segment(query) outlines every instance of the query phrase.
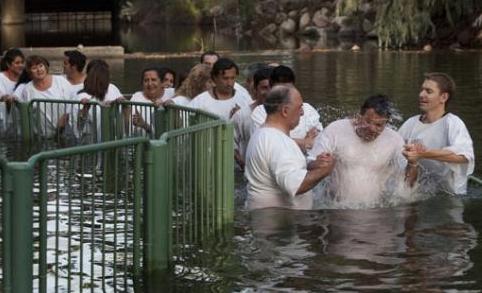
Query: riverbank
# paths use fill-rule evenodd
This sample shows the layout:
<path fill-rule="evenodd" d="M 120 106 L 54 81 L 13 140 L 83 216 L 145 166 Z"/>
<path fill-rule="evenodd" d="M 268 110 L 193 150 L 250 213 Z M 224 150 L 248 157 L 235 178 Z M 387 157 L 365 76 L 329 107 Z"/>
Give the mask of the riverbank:
<path fill-rule="evenodd" d="M 43 47 L 20 48 L 26 56 L 33 55 L 40 55 L 46 58 L 55 60 L 63 58 L 63 52 L 69 50 L 79 50 L 91 59 L 93 58 L 114 59 L 169 59 L 196 58 L 200 57 L 203 51 L 175 52 L 141 52 L 129 53 L 121 46 L 73 46 L 71 47 L 53 47 L 49 48 Z M 224 50 L 218 50 L 217 52 L 222 55 L 237 57 L 272 56 L 291 56 L 295 53 L 305 54 L 316 53 L 322 53 L 350 51 L 357 53 L 378 52 L 382 51 L 387 53 L 391 52 L 395 53 L 414 54 L 428 54 L 432 52 L 481 52 L 481 49 L 431 49 L 423 48 L 419 50 L 385 50 L 372 46 L 368 46 L 364 48 L 359 46 L 345 49 L 341 48 L 314 48 L 309 50 L 283 49 L 265 49 L 254 51 Z"/>

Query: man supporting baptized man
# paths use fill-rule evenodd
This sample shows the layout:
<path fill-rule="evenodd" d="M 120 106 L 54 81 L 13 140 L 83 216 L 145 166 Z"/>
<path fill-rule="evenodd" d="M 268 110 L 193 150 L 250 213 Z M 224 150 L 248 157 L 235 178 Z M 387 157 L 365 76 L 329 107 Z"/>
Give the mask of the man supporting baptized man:
<path fill-rule="evenodd" d="M 291 85 L 279 85 L 274 87 L 268 95 L 264 104 L 267 115 L 265 123 L 253 133 L 249 142 L 246 153 L 246 160 L 245 175 L 248 181 L 248 191 L 247 208 L 251 210 L 256 209 L 278 207 L 294 209 L 312 209 L 313 197 L 311 189 L 330 173 L 334 165 L 334 160 L 330 154 L 321 154 L 308 164 L 305 157 L 300 148 L 293 139 L 289 136 L 289 132 L 297 126 L 303 111 L 303 100 L 298 90 Z"/>
<path fill-rule="evenodd" d="M 427 184 L 421 184 L 421 187 L 437 187 L 437 191 L 441 190 L 453 194 L 466 194 L 468 176 L 474 172 L 474 159 L 473 142 L 465 125 L 459 117 L 447 111 L 447 104 L 453 97 L 455 93 L 455 84 L 451 77 L 444 73 L 426 73 L 419 96 L 419 107 L 421 114 L 409 118 L 398 131 L 407 142 L 404 153 L 407 158 L 419 162 L 420 177 L 428 179 Z M 428 192 L 434 191 L 428 188 Z"/>

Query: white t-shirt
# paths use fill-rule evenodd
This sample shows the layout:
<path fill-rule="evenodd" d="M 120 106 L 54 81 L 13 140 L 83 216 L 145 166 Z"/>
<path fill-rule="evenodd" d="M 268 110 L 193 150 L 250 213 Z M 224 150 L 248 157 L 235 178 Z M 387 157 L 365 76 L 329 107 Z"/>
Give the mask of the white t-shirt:
<path fill-rule="evenodd" d="M 101 135 L 101 109 L 97 106 L 95 118 L 94 121 L 92 105 L 88 115 L 88 116 L 82 119 L 82 123 L 79 123 L 76 128 L 76 135 L 86 137 L 93 134 L 95 129 L 97 133 L 96 137 L 89 138 L 89 141 L 93 142 L 96 141 L 98 142 L 102 140 Z M 123 96 L 118 88 L 114 84 L 109 84 L 107 92 L 102 103 L 114 101 Z M 96 98 L 89 94 L 85 92 L 75 92 L 70 96 L 74 100 L 79 101 L 83 99 L 93 100 L 97 100 Z M 81 109 L 84 106 L 80 106 Z"/>
<path fill-rule="evenodd" d="M 233 109 L 237 104 L 240 108 L 248 106 L 252 102 L 250 99 L 236 91 L 234 96 L 228 99 L 224 100 L 220 100 L 216 99 L 211 95 L 209 91 L 205 91 L 194 98 L 187 106 L 192 108 L 199 109 L 209 112 L 219 116 L 224 119 L 230 120 L 231 113 Z"/>
<path fill-rule="evenodd" d="M 16 85 L 16 81 L 13 81 L 8 78 L 5 74 L 4 72 L 0 72 L 0 96 L 12 94 L 15 86 Z"/>
<path fill-rule="evenodd" d="M 252 133 L 253 123 L 251 119 L 252 107 L 248 106 L 249 107 L 243 107 L 234 114 L 232 118 L 233 125 L 234 129 L 234 138 L 235 148 L 239 153 L 244 160 L 245 157 L 246 149 Z"/>
<path fill-rule="evenodd" d="M 419 115 L 410 118 L 403 124 L 399 130 L 400 135 L 409 143 L 416 138 L 418 140 L 429 149 L 442 149 L 449 150 L 458 155 L 462 155 L 467 158 L 468 163 L 464 164 L 457 164 L 424 159 L 419 162 L 425 171 L 429 172 L 432 177 L 431 179 L 437 181 L 441 185 L 442 189 L 451 193 L 462 194 L 466 193 L 468 176 L 474 172 L 474 158 L 473 143 L 469 133 L 463 121 L 456 115 L 449 113 L 433 123 L 422 123 Z"/>
<path fill-rule="evenodd" d="M 150 122 L 154 120 L 154 112 L 152 111 L 152 107 L 134 106 L 132 108 L 132 115 L 136 114 L 134 113 L 139 113 L 142 117 L 144 121 L 148 124 L 152 126 Z M 146 98 L 142 91 L 141 91 L 134 93 L 130 100 L 132 102 L 144 103 L 151 104 L 153 103 L 150 99 Z M 171 99 L 174 94 L 174 90 L 173 88 L 169 88 L 164 90 L 164 93 L 162 97 L 161 96 L 161 101 L 164 102 L 170 99 Z"/>
<path fill-rule="evenodd" d="M 237 82 L 235 82 L 234 87 L 234 89 L 242 95 L 246 97 L 247 98 L 252 101 L 252 98 L 250 94 L 247 89 Z"/>
<path fill-rule="evenodd" d="M 182 106 L 187 106 L 191 101 L 191 99 L 185 96 L 178 95 L 173 98 L 172 97 L 172 101 L 177 105 Z"/>
<path fill-rule="evenodd" d="M 0 72 L 0 97 L 6 95 L 11 95 L 13 92 L 16 83 L 15 81 L 11 81 L 4 73 L 5 72 Z M 8 117 L 6 106 L 4 102 L 0 102 L 0 131 L 3 131 L 7 126 L 7 115 Z"/>
<path fill-rule="evenodd" d="M 307 166 L 305 157 L 296 143 L 288 136 L 279 129 L 268 127 L 261 127 L 253 134 L 247 148 L 246 159 L 245 175 L 248 181 L 247 191 L 248 190 L 247 206 L 249 210 L 273 207 L 281 207 L 293 209 L 311 209 L 313 200 L 311 191 L 300 195 L 295 195 L 304 180 L 307 173 Z"/>
<path fill-rule="evenodd" d="M 65 78 L 56 75 L 52 75 L 52 85 L 47 89 L 43 91 L 36 89 L 32 81 L 26 84 L 19 98 L 21 101 L 28 102 L 34 99 L 53 99 L 68 100 L 72 94 L 72 88 L 70 83 Z M 38 108 L 40 112 L 40 125 L 37 125 L 39 134 L 46 137 L 51 137 L 56 133 L 58 119 L 64 114 L 73 115 L 72 109 L 73 109 L 71 105 L 58 104 L 59 106 L 41 103 Z"/>
<path fill-rule="evenodd" d="M 73 88 L 73 93 L 78 93 L 80 91 L 84 88 L 84 83 L 79 83 L 81 84 L 71 84 L 72 90 Z"/>
<path fill-rule="evenodd" d="M 82 82 L 77 84 L 73 84 L 70 82 L 65 74 L 60 74 L 62 75 L 57 75 L 61 77 L 62 77 L 68 81 L 71 85 L 73 93 L 77 93 L 84 88 L 84 83 Z"/>
<path fill-rule="evenodd" d="M 325 178 L 324 187 L 320 192 L 322 200 L 326 201 L 326 204 L 338 207 L 351 207 L 365 208 L 380 205 L 385 197 L 389 199 L 395 195 L 404 195 L 397 192 L 404 186 L 404 171 L 407 163 L 402 154 L 404 142 L 401 136 L 395 131 L 387 127 L 374 141 L 366 142 L 357 135 L 352 120 L 348 119 L 342 119 L 334 122 L 327 126 L 318 138 L 309 153 L 313 158 L 324 152 L 331 153 L 335 158 L 335 167 L 331 174 Z"/>
<path fill-rule="evenodd" d="M 152 103 L 152 101 L 150 99 L 146 98 L 143 92 L 142 91 L 138 91 L 133 94 L 130 100 L 130 101 L 135 102 L 141 102 L 148 103 Z M 164 91 L 163 95 L 161 98 L 161 102 L 165 102 L 170 99 L 175 95 L 175 91 L 174 88 L 165 88 Z"/>
<path fill-rule="evenodd" d="M 108 87 L 106 94 L 103 101 L 104 102 L 114 101 L 123 96 L 118 87 L 112 84 L 109 84 Z M 93 100 L 91 99 L 97 100 L 96 98 L 89 94 L 85 92 L 73 92 L 71 96 L 71 99 L 79 101 L 85 98 L 89 100 Z"/>
<path fill-rule="evenodd" d="M 320 121 L 320 116 L 318 112 L 311 105 L 307 103 L 303 103 L 303 110 L 304 114 L 300 117 L 299 124 L 294 129 L 290 131 L 290 137 L 297 139 L 304 139 L 307 133 L 311 128 L 316 127 L 320 131 L 324 130 Z M 254 129 L 259 128 L 265 122 L 267 115 L 266 111 L 263 105 L 258 105 L 253 111 L 251 115 L 252 121 L 253 119 Z"/>

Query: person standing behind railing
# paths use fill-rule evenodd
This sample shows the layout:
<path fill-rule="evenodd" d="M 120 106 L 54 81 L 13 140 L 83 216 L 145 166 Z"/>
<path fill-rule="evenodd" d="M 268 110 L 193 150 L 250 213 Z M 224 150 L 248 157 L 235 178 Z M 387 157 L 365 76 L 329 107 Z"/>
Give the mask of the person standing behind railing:
<path fill-rule="evenodd" d="M 177 105 L 186 106 L 196 96 L 202 93 L 211 89 L 213 85 L 211 77 L 211 67 L 205 64 L 198 64 L 193 67 L 176 92 L 174 98 L 166 102 L 171 102 Z"/>
<path fill-rule="evenodd" d="M 219 58 L 213 66 L 211 74 L 214 83 L 214 87 L 210 90 L 204 92 L 195 97 L 187 106 L 193 108 L 210 112 L 226 120 L 230 120 L 233 114 L 242 107 L 249 107 L 252 101 L 251 97 L 243 94 L 234 88 L 236 77 L 239 73 L 238 67 L 232 60 L 225 58 Z"/>
<path fill-rule="evenodd" d="M 26 84 L 23 90 L 19 96 L 20 101 L 28 102 L 34 99 L 56 100 L 69 99 L 72 93 L 72 88 L 69 82 L 61 76 L 51 75 L 49 72 L 49 62 L 43 57 L 36 55 L 32 55 L 27 58 L 26 63 L 26 69 L 32 80 Z M 58 134 L 62 134 L 68 123 L 71 107 L 47 107 L 47 104 L 42 102 L 38 104 L 37 108 L 39 121 L 36 124 L 38 134 L 47 138 L 51 138 Z"/>
<path fill-rule="evenodd" d="M 4 103 L 0 103 L 0 133 L 3 133 L 8 127 L 9 114 L 11 110 L 11 103 L 14 99 L 12 95 L 16 84 L 21 73 L 24 68 L 25 58 L 23 54 L 18 48 L 13 48 L 6 51 L 1 61 L 0 67 L 2 71 L 0 74 L 0 102 L 6 102 Z"/>
<path fill-rule="evenodd" d="M 165 67 L 161 67 L 159 71 L 160 71 L 160 77 L 162 85 L 164 88 L 168 89 L 172 88 L 173 90 L 176 86 L 176 72 L 173 70 L 169 68 Z"/>
<path fill-rule="evenodd" d="M 64 52 L 63 70 L 65 77 L 70 83 L 74 91 L 77 92 L 83 88 L 86 75 L 83 71 L 86 63 L 86 56 L 80 52 L 76 50 L 69 50 Z"/>
<path fill-rule="evenodd" d="M 79 135 L 88 135 L 91 131 L 87 129 L 97 129 L 97 133 L 96 137 L 97 141 L 101 141 L 101 113 L 100 108 L 96 113 L 95 117 L 89 114 L 90 105 L 89 104 L 90 101 L 98 101 L 103 106 L 109 106 L 112 102 L 125 100 L 118 87 L 110 83 L 110 72 L 109 65 L 104 60 L 98 59 L 93 59 L 87 66 L 87 75 L 84 81 L 84 88 L 76 93 L 72 94 L 71 99 L 79 101 L 84 105 L 79 112 L 77 128 Z M 94 126 L 87 128 L 87 124 L 94 124 Z"/>
<path fill-rule="evenodd" d="M 164 87 L 161 79 L 163 75 L 160 68 L 153 68 L 144 69 L 142 73 L 142 80 L 143 90 L 134 93 L 130 101 L 133 102 L 154 104 L 157 108 L 174 96 L 174 88 L 166 88 Z M 146 113 L 141 106 L 135 106 L 132 110 L 132 121 L 135 126 L 143 128 L 146 132 L 150 132 L 151 128 L 151 117 L 152 113 Z"/>

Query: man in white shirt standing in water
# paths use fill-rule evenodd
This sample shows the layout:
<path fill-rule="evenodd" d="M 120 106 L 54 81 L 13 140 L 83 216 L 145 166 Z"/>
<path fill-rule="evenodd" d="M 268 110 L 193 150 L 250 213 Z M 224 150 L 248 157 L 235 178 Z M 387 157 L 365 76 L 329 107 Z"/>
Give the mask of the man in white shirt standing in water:
<path fill-rule="evenodd" d="M 405 157 L 417 160 L 420 166 L 420 178 L 428 180 L 426 185 L 451 193 L 462 194 L 466 193 L 468 176 L 474 172 L 474 155 L 472 139 L 463 121 L 457 116 L 446 111 L 447 103 L 453 98 L 455 91 L 455 84 L 451 77 L 444 73 L 426 73 L 419 96 L 419 107 L 422 113 L 408 119 L 398 131 L 407 142 L 404 153 Z"/>
<path fill-rule="evenodd" d="M 358 115 L 352 119 L 346 118 L 335 121 L 327 126 L 316 141 L 310 155 L 315 156 L 326 151 L 335 157 L 336 165 L 321 191 L 320 199 L 325 205 L 344 208 L 349 207 L 367 208 L 381 205 L 384 200 L 404 199 L 409 194 L 417 176 L 416 161 L 406 161 L 402 154 L 404 142 L 402 137 L 395 131 L 389 128 L 388 124 L 393 111 L 393 106 L 386 96 L 380 95 L 368 97 L 361 107 Z"/>
<path fill-rule="evenodd" d="M 268 95 L 264 104 L 267 114 L 266 122 L 255 131 L 249 142 L 246 154 L 246 167 L 245 175 L 248 181 L 248 193 L 247 206 L 249 210 L 268 208 L 311 209 L 313 204 L 313 196 L 311 190 L 316 185 L 331 172 L 334 166 L 334 161 L 330 154 L 321 154 L 313 161 L 308 164 L 304 155 L 294 140 L 289 136 L 289 132 L 298 125 L 300 117 L 303 113 L 303 100 L 298 90 L 292 86 L 280 85 L 274 87 Z"/>

